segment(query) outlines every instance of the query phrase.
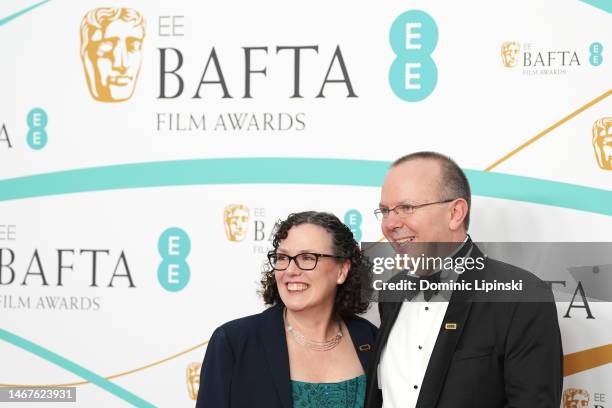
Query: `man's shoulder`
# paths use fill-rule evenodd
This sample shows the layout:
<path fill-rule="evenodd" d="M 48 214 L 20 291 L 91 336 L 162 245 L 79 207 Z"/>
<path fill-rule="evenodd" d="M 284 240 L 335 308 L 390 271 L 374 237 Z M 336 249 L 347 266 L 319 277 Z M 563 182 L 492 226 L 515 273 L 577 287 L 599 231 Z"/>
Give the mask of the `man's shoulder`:
<path fill-rule="evenodd" d="M 487 258 L 486 267 L 482 272 L 493 278 L 504 281 L 509 280 L 515 280 L 519 279 L 530 283 L 543 283 L 543 281 L 533 273 L 517 266 L 492 258 Z"/>
<path fill-rule="evenodd" d="M 503 292 L 492 292 L 492 296 L 499 297 L 499 300 L 505 299 L 509 301 L 534 302 L 547 302 L 554 301 L 551 288 L 549 284 L 541 279 L 535 274 L 520 267 L 492 258 L 487 258 L 486 267 L 475 275 L 476 279 L 482 280 L 488 283 L 495 283 L 520 285 L 520 289 Z"/>
<path fill-rule="evenodd" d="M 504 262 L 488 256 L 479 246 L 474 243 L 471 257 L 479 258 L 484 257 L 485 259 L 485 269 L 477 271 L 479 277 L 486 279 L 495 279 L 503 282 L 515 280 L 521 280 L 526 283 L 533 284 L 540 284 L 544 283 L 540 278 L 533 273 L 515 265 Z"/>

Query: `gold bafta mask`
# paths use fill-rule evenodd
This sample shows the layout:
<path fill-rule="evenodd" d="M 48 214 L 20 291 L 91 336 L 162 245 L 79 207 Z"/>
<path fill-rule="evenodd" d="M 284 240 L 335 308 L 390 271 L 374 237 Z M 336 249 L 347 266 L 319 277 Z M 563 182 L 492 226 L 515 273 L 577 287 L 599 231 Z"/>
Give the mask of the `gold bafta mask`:
<path fill-rule="evenodd" d="M 570 388 L 563 391 L 563 408 L 584 408 L 588 407 L 590 396 L 586 390 L 574 388 Z"/>
<path fill-rule="evenodd" d="M 604 117 L 595 122 L 592 129 L 592 142 L 599 167 L 605 170 L 612 170 L 612 117 Z"/>
<path fill-rule="evenodd" d="M 195 362 L 189 364 L 187 368 L 187 383 L 188 391 L 189 395 L 192 400 L 196 400 L 199 389 L 200 381 L 200 372 L 202 364 Z"/>
<path fill-rule="evenodd" d="M 517 59 L 520 49 L 520 45 L 516 42 L 504 42 L 501 47 L 502 62 L 505 67 L 514 67 L 517 61 Z"/>
<path fill-rule="evenodd" d="M 80 51 L 89 90 L 94 99 L 103 102 L 118 102 L 128 100 L 132 96 L 142 63 L 142 45 L 145 35 L 145 22 L 142 16 L 138 11 L 128 8 L 97 8 L 88 12 L 84 17 L 81 23 L 81 47 Z"/>
<path fill-rule="evenodd" d="M 225 207 L 224 212 L 224 222 L 226 235 L 228 240 L 237 242 L 238 241 L 242 241 L 246 236 L 248 230 L 249 210 L 245 205 L 239 204 L 233 204 Z"/>

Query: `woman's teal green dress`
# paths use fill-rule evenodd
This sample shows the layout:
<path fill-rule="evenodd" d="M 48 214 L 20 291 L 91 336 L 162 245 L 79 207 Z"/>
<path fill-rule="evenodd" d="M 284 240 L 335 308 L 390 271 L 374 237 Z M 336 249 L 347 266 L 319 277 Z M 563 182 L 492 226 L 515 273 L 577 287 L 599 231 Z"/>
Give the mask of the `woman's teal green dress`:
<path fill-rule="evenodd" d="M 365 399 L 366 381 L 366 375 L 361 376 L 337 383 L 313 383 L 297 381 L 291 381 L 292 386 L 293 408 L 363 408 Z"/>

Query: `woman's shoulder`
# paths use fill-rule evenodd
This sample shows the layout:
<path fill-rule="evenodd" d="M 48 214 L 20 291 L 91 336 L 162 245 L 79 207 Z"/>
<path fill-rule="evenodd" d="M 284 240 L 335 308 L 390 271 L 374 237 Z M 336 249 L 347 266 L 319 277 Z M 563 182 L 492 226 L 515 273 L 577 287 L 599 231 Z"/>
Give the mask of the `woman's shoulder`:
<path fill-rule="evenodd" d="M 278 306 L 273 306 L 259 313 L 235 319 L 227 322 L 218 327 L 213 334 L 222 335 L 228 338 L 235 339 L 237 340 L 256 335 L 259 329 L 267 319 L 274 318 L 274 314 L 278 314 Z"/>
<path fill-rule="evenodd" d="M 354 330 L 371 332 L 374 336 L 377 334 L 378 330 L 377 326 L 376 326 L 368 320 L 362 317 L 352 314 L 354 315 L 346 316 L 343 318 L 346 324 L 349 328 Z"/>

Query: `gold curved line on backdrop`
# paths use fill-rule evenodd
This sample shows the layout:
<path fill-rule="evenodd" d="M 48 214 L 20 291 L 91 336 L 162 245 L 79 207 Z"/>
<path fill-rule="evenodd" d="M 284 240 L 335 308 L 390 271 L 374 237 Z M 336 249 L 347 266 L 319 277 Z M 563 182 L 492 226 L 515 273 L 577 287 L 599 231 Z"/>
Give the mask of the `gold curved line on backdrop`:
<path fill-rule="evenodd" d="M 146 365 L 141 367 L 119 373 L 104 377 L 105 379 L 109 380 L 121 377 L 153 367 L 174 359 L 206 345 L 210 342 L 208 340 L 163 359 Z M 83 381 L 79 382 L 58 384 L 0 384 L 0 387 L 69 387 L 89 384 L 89 381 Z"/>
<path fill-rule="evenodd" d="M 603 100 L 612 94 L 612 90 L 608 90 L 608 91 L 587 103 L 536 135 L 495 162 L 486 168 L 484 171 L 490 171 L 531 144 L 538 140 L 550 132 L 563 124 L 587 109 Z"/>
<path fill-rule="evenodd" d="M 566 355 L 564 357 L 564 377 L 601 366 L 607 364 L 612 363 L 612 343 L 606 345 L 584 350 Z M 148 364 L 144 366 L 105 377 L 108 380 L 114 379 L 147 369 L 167 362 L 208 344 L 208 340 L 197 345 L 158 361 Z M 0 384 L 0 387 L 64 387 L 86 385 L 89 381 L 58 384 Z"/>
<path fill-rule="evenodd" d="M 159 365 L 195 350 L 208 344 L 209 340 L 207 340 L 197 345 L 163 359 L 141 367 L 115 374 L 103 378 L 109 380 L 114 379 L 147 369 Z M 78 382 L 57 384 L 0 384 L 0 387 L 69 387 L 89 384 L 89 381 L 82 381 Z M 384 236 L 379 239 L 375 242 L 379 243 L 386 239 Z"/>
<path fill-rule="evenodd" d="M 566 355 L 564 357 L 564 377 L 604 365 L 612 362 L 612 343 L 606 345 L 584 350 Z M 147 369 L 167 362 L 208 344 L 208 340 L 197 345 L 158 361 L 148 364 L 144 366 L 105 377 L 108 380 L 114 379 Z M 58 384 L 0 384 L 0 387 L 64 387 L 86 385 L 90 381 L 83 381 L 79 382 Z"/>
<path fill-rule="evenodd" d="M 612 362 L 612 344 L 601 346 L 569 354 L 564 356 L 564 376 L 568 376 L 607 364 Z"/>

